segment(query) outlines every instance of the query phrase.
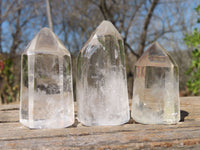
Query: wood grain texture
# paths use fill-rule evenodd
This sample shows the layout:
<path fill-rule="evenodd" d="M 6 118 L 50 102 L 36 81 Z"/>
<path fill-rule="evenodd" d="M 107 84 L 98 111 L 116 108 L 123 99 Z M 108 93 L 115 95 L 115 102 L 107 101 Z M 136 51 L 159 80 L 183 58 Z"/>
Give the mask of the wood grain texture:
<path fill-rule="evenodd" d="M 16 104 L 12 105 L 0 105 L 0 149 L 69 149 L 136 149 L 196 149 L 200 149 L 200 97 L 182 97 L 181 100 L 181 107 L 182 121 L 175 125 L 148 125 L 138 124 L 131 120 L 126 124 L 118 126 L 103 126 L 87 127 L 82 125 L 76 120 L 73 126 L 67 128 L 61 129 L 46 129 L 32 130 L 23 126 L 18 122 L 19 114 L 19 105 Z"/>

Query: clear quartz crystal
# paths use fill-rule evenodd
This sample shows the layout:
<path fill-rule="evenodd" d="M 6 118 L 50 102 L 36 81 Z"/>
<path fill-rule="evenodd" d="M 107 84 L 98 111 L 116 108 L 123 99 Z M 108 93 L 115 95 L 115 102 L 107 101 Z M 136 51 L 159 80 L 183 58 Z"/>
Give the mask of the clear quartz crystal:
<path fill-rule="evenodd" d="M 172 58 L 167 52 L 167 51 L 160 46 L 157 42 L 152 44 L 136 63 L 135 70 L 134 87 L 133 92 L 132 107 L 132 111 L 131 115 L 136 122 L 147 124 L 173 124 L 177 123 L 180 119 L 180 112 L 179 89 L 179 85 L 178 66 Z"/>
<path fill-rule="evenodd" d="M 59 40 L 55 34 L 51 30 L 47 28 L 43 28 L 34 38 L 29 44 L 23 53 L 21 59 L 21 86 L 20 109 L 20 122 L 26 126 L 30 128 L 63 128 L 72 125 L 74 121 L 74 106 L 73 97 L 72 82 L 71 61 L 71 57 L 68 51 Z"/>
<path fill-rule="evenodd" d="M 85 45 L 81 50 L 78 57 L 77 67 L 77 96 L 78 116 L 78 120 L 85 125 L 89 126 L 96 125 L 117 125 L 125 123 L 129 120 L 129 107 L 128 100 L 127 83 L 126 76 L 125 59 L 123 41 L 122 37 L 110 21 L 103 21 L 97 28 Z"/>

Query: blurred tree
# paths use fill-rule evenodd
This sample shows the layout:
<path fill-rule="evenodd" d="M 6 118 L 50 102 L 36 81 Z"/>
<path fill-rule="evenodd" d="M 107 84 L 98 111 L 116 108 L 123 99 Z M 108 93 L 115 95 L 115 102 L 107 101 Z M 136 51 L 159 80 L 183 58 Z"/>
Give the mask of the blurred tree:
<path fill-rule="evenodd" d="M 2 10 L 1 9 L 2 5 L 2 1 L 0 1 L 0 53 L 2 53 L 2 47 L 1 43 L 2 39 L 1 40 L 2 36 L 1 38 L 2 34 L 2 26 L 1 28 L 2 24 Z"/>
<path fill-rule="evenodd" d="M 53 24 L 52 20 L 51 13 L 50 1 L 48 0 L 46 0 L 46 3 L 47 15 L 49 28 L 53 31 L 54 31 Z"/>
<path fill-rule="evenodd" d="M 0 53 L 1 58 L 0 60 L 5 68 L 0 72 L 1 87 L 0 85 L 0 95 L 2 103 L 6 103 L 18 100 L 19 96 L 20 69 L 20 57 L 19 52 L 21 52 L 21 47 L 25 48 L 24 47 L 32 30 L 30 23 L 32 20 L 39 16 L 40 15 L 36 13 L 38 7 L 41 7 L 37 4 L 34 4 L 34 1 L 16 0 L 15 1 L 9 0 L 1 0 L 0 4 L 1 12 L 1 16 L 0 23 L 1 27 L 0 34 L 0 45 L 1 55 Z M 3 28 L 5 30 L 2 30 L 2 26 Z M 26 32 L 28 31 L 29 33 Z"/>
<path fill-rule="evenodd" d="M 187 83 L 188 90 L 194 94 L 195 95 L 199 95 L 200 93 L 200 32 L 196 27 L 191 35 L 187 34 L 186 35 L 184 39 L 186 43 L 189 47 L 193 47 L 195 49 L 192 52 L 192 64 L 187 72 L 190 76 L 190 77 Z M 200 15 L 200 5 L 198 5 L 198 7 L 196 9 L 197 14 Z M 198 17 L 197 22 L 200 23 L 200 18 L 199 19 Z"/>
<path fill-rule="evenodd" d="M 76 55 L 91 34 L 103 19 L 110 20 L 116 27 L 123 36 L 125 47 L 127 67 L 127 73 L 129 88 L 129 95 L 132 96 L 132 85 L 134 70 L 134 64 L 144 51 L 146 47 L 156 40 L 160 40 L 162 45 L 171 50 L 175 50 L 177 54 L 177 59 L 181 72 L 185 72 L 189 63 L 183 66 L 181 54 L 178 54 L 181 49 L 186 49 L 180 41 L 184 34 L 188 32 L 188 27 L 192 26 L 193 24 L 192 16 L 183 15 L 186 13 L 190 14 L 189 12 L 191 8 L 187 7 L 192 3 L 188 1 L 170 0 L 159 0 L 161 1 L 153 0 L 150 1 L 146 0 L 99 0 L 100 1 L 92 0 L 81 0 L 83 1 L 76 0 L 72 1 L 68 0 L 63 0 L 61 1 L 52 1 L 52 14 L 55 28 L 57 29 L 57 34 L 61 37 L 68 48 L 72 53 L 72 55 Z M 186 75 L 182 74 L 180 78 L 184 80 L 181 83 L 181 88 L 184 88 L 186 79 Z M 190 58 L 190 52 L 184 53 L 185 58 Z M 75 72 L 76 68 L 74 66 L 73 71 Z"/>
<path fill-rule="evenodd" d="M 7 18 L 9 14 L 13 8 L 15 1 L 12 2 L 6 5 L 6 6 L 5 8 L 5 3 L 1 0 L 0 3 L 0 53 L 2 53 L 3 52 L 2 47 L 2 25 L 3 23 Z M 15 13 L 16 9 L 15 11 L 15 8 L 13 12 Z"/>
<path fill-rule="evenodd" d="M 180 41 L 185 33 L 189 33 L 190 26 L 193 26 L 193 21 L 194 17 L 191 9 L 199 0 L 190 1 L 186 0 L 124 0 L 72 0 L 63 0 L 55 1 L 49 0 L 51 5 L 52 19 L 54 27 L 54 31 L 64 43 L 71 52 L 73 60 L 74 83 L 75 83 L 76 61 L 76 56 L 78 52 L 101 21 L 105 19 L 110 20 L 116 27 L 122 35 L 124 42 L 126 55 L 128 83 L 129 85 L 129 94 L 132 95 L 132 84 L 134 69 L 134 63 L 144 51 L 146 47 L 154 41 L 158 40 L 167 49 L 175 50 L 174 54 L 179 62 L 177 62 L 182 73 L 185 69 L 186 69 L 190 61 L 187 61 L 187 66 L 182 58 L 190 58 L 190 52 L 178 52 L 186 48 L 183 43 Z M 19 85 L 20 75 L 20 57 L 19 55 L 28 43 L 41 28 L 48 25 L 46 10 L 46 1 L 42 0 L 0 0 L 0 52 L 2 52 L 2 57 L 7 58 L 11 58 L 13 61 L 13 72 L 15 84 Z M 181 78 L 186 81 L 186 77 L 182 74 Z M 180 84 L 184 87 L 184 81 Z"/>
<path fill-rule="evenodd" d="M 19 84 L 15 84 L 14 72 L 13 65 L 13 60 L 9 58 L 5 59 L 0 53 L 0 99 L 1 103 L 7 103 L 11 102 L 16 101 L 16 97 L 18 96 L 19 92 Z"/>

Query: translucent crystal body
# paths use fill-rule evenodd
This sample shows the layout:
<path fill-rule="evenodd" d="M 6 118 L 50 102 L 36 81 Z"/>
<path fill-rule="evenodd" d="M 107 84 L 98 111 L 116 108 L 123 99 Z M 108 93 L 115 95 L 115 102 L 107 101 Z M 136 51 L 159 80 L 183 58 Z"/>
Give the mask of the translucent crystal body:
<path fill-rule="evenodd" d="M 117 125 L 122 124 L 128 121 L 130 116 L 129 113 L 128 97 L 127 88 L 126 74 L 125 61 L 123 41 L 120 35 L 111 22 L 107 21 L 103 21 L 97 28 L 80 52 L 78 58 L 77 67 L 77 94 L 78 116 L 78 120 L 85 125 L 89 126 L 96 125 Z"/>
<path fill-rule="evenodd" d="M 132 107 L 132 116 L 134 120 L 140 123 L 149 124 L 173 124 L 177 123 L 180 119 L 180 113 L 179 90 L 179 86 L 178 67 L 175 62 L 165 49 L 163 49 L 157 42 L 152 44 L 136 63 L 135 70 L 135 74 L 133 94 Z"/>
<path fill-rule="evenodd" d="M 20 122 L 26 126 L 30 128 L 61 128 L 69 126 L 73 124 L 74 120 L 74 109 L 73 98 L 72 83 L 71 62 L 71 58 L 70 54 L 67 50 L 62 44 L 59 40 L 54 33 L 47 28 L 43 28 L 34 38 L 29 44 L 22 55 L 21 60 L 21 86 L 20 109 Z"/>

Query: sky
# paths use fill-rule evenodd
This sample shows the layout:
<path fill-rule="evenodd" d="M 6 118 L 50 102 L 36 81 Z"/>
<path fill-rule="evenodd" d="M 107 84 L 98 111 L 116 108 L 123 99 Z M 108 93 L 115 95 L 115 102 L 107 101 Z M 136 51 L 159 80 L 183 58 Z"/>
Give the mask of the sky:
<path fill-rule="evenodd" d="M 197 19 L 197 15 L 194 9 L 196 8 L 199 3 L 199 1 L 197 0 L 182 0 L 186 2 L 181 4 L 184 5 L 180 7 L 187 7 L 183 15 L 182 13 L 182 17 L 184 17 L 186 22 L 190 22 L 192 25 L 188 24 L 186 27 L 188 33 L 192 33 L 193 30 L 200 27 L 200 24 L 196 23 Z M 184 36 L 185 33 L 179 32 L 173 32 L 175 33 L 164 34 L 166 35 L 158 39 L 158 43 L 159 41 L 166 49 L 170 51 L 176 49 L 177 47 L 183 50 L 187 49 L 186 45 L 185 45 L 183 40 Z M 20 46 L 19 50 L 25 49 L 25 47 L 31 40 L 38 31 L 43 27 L 48 27 L 47 22 L 48 21 L 43 21 L 44 23 L 40 23 L 38 24 L 34 22 L 35 20 L 28 22 L 29 28 L 25 30 L 22 29 L 23 35 L 23 42 Z M 5 20 L 2 24 L 1 26 L 3 34 L 3 36 L 2 47 L 4 52 L 8 52 L 12 43 L 12 39 L 11 32 L 14 28 L 12 26 L 14 25 Z M 177 18 L 167 18 L 167 16 L 171 16 L 172 11 L 174 10 L 165 10 L 170 8 L 164 7 L 171 4 L 166 3 L 165 5 L 166 0 L 161 0 L 159 5 L 163 5 L 156 8 L 154 13 L 158 15 L 158 16 L 162 18 L 162 15 L 166 17 L 164 20 L 166 19 L 170 19 L 171 21 L 170 22 L 171 24 L 175 23 Z M 158 28 L 162 26 L 163 24 L 158 20 L 154 19 L 153 24 L 152 22 L 148 29 L 149 33 L 151 32 L 151 28 L 152 28 L 156 26 Z M 63 41 L 64 33 L 62 32 L 58 32 L 58 28 L 55 28 L 55 32 L 59 38 Z M 40 16 L 40 20 L 35 19 L 40 22 L 43 20 L 46 20 L 46 16 L 42 16 L 42 20 Z M 171 37 L 175 38 L 174 39 L 174 42 L 168 41 L 168 39 L 166 39 Z M 41 10 L 45 11 L 45 5 L 41 5 Z M 134 38 L 135 34 L 131 34 L 129 39 Z M 64 45 L 69 49 L 70 49 L 70 45 Z M 72 40 L 71 36 L 69 34 L 69 39 L 71 38 L 71 41 Z M 134 25 L 132 31 L 136 30 L 138 29 L 134 29 Z M 138 48 L 133 46 L 135 45 L 132 46 L 136 49 Z M 167 27 L 166 23 L 164 25 Z M 177 31 L 179 30 L 177 26 Z M 171 1 L 173 0 L 169 0 L 167 1 Z M 23 11 L 27 11 L 29 10 L 25 10 Z M 166 12 L 167 14 L 164 13 Z M 59 26 L 54 26 L 57 27 Z"/>

